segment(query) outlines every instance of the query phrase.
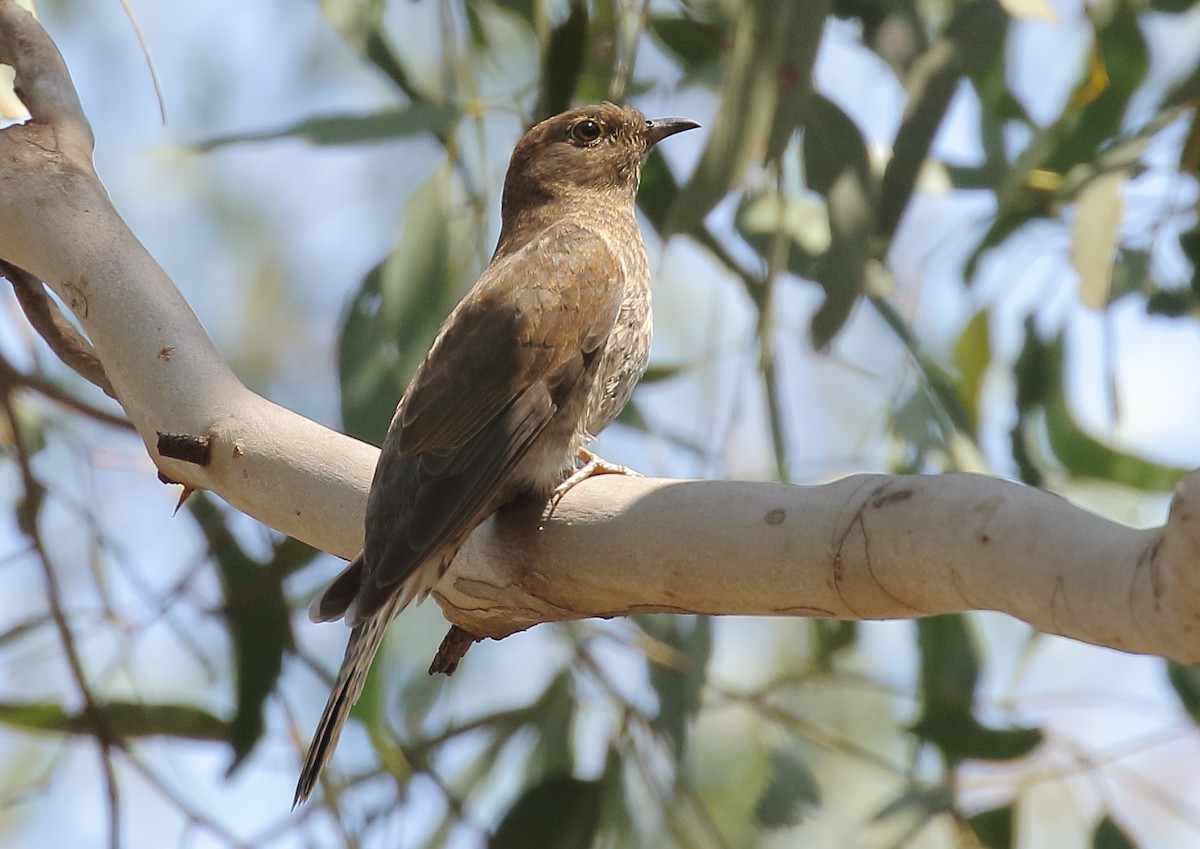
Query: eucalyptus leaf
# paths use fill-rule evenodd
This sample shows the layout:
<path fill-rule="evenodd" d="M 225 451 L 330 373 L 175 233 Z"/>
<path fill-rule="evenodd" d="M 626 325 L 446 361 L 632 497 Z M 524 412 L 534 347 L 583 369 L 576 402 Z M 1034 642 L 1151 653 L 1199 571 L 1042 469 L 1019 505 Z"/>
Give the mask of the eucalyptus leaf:
<path fill-rule="evenodd" d="M 806 810 L 820 806 L 821 796 L 817 780 L 802 759 L 787 751 L 775 751 L 770 755 L 770 776 L 769 781 L 755 808 L 755 819 L 762 828 L 771 829 L 794 826 L 801 822 Z"/>
<path fill-rule="evenodd" d="M 381 442 L 403 390 L 430 346 L 439 327 L 466 289 L 475 271 L 469 221 L 455 207 L 459 194 L 450 168 L 443 163 L 413 194 L 406 208 L 399 242 L 391 254 L 368 273 L 343 320 L 338 352 L 344 429 L 353 436 L 377 444 Z"/>
<path fill-rule="evenodd" d="M 304 140 L 319 146 L 373 143 L 426 133 L 441 137 L 449 133 L 461 116 L 455 108 L 424 103 L 363 115 L 331 115 L 308 118 L 273 130 L 261 130 L 215 136 L 195 143 L 192 148 L 204 152 L 235 144 L 292 138 Z"/>
<path fill-rule="evenodd" d="M 488 849 L 589 849 L 595 836 L 603 800 L 602 785 L 594 781 L 585 781 L 566 776 L 556 776 L 544 780 L 526 790 L 508 810 L 488 844 Z"/>
<path fill-rule="evenodd" d="M 274 690 L 281 671 L 284 651 L 293 647 L 290 619 L 282 584 L 287 571 L 259 563 L 245 553 L 228 528 L 221 513 L 207 496 L 195 493 L 186 503 L 205 536 L 221 579 L 224 595 L 223 614 L 228 625 L 236 670 L 236 710 L 230 726 L 230 741 L 235 755 L 227 774 L 232 774 L 242 763 L 263 733 L 265 702 Z"/>

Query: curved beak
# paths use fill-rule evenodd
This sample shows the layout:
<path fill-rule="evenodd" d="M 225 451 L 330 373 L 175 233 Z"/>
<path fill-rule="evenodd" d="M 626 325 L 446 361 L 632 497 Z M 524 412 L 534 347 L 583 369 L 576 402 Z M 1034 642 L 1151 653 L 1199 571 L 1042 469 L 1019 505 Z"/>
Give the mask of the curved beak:
<path fill-rule="evenodd" d="M 663 118 L 647 121 L 646 137 L 651 146 L 670 136 L 684 131 L 699 128 L 701 124 L 689 119 L 673 117 L 671 118 Z"/>

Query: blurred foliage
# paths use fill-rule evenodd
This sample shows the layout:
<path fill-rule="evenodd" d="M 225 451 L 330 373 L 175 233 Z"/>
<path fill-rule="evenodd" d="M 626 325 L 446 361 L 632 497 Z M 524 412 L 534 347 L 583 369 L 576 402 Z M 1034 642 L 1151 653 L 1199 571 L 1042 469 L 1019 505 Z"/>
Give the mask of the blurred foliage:
<path fill-rule="evenodd" d="M 323 0 L 321 9 L 346 46 L 394 87 L 395 102 L 374 114 L 315 115 L 287 126 L 208 138 L 198 150 L 291 137 L 330 146 L 423 136 L 437 143 L 443 158 L 406 202 L 395 248 L 366 275 L 343 315 L 338 357 L 344 427 L 359 438 L 380 441 L 401 392 L 445 316 L 486 262 L 486 215 L 496 207 L 476 155 L 495 115 L 516 115 L 509 133 L 575 103 L 681 92 L 711 108 L 697 165 L 686 175 L 675 174 L 658 151 L 646 163 L 638 202 L 645 224 L 657 237 L 687 239 L 740 288 L 759 317 L 756 354 L 771 447 L 781 479 L 790 477 L 786 395 L 772 340 L 777 294 L 786 286 L 820 291 L 804 340 L 815 351 L 832 351 L 856 313 L 873 314 L 909 359 L 913 380 L 897 392 L 888 414 L 897 472 L 979 469 L 989 381 L 1001 376 L 1011 438 L 991 462 L 1033 486 L 1092 479 L 1143 493 L 1166 493 L 1184 472 L 1106 443 L 1079 425 L 1064 392 L 1071 341 L 1063 325 L 1026 306 L 1019 355 L 1007 358 L 996 345 L 994 303 L 980 298 L 947 345 L 922 341 L 896 304 L 895 244 L 916 201 L 941 176 L 945 191 L 986 197 L 993 210 L 984 227 L 966 238 L 959 275 L 972 288 L 997 248 L 1057 226 L 1080 278 L 1078 300 L 1101 315 L 1123 302 L 1165 319 L 1194 322 L 1200 315 L 1200 232 L 1187 209 L 1153 225 L 1173 233 L 1170 263 L 1126 214 L 1131 183 L 1145 170 L 1150 145 L 1177 143 L 1175 182 L 1200 174 L 1200 54 L 1173 57 L 1176 78 L 1151 88 L 1147 20 L 1188 13 L 1191 3 L 1102 0 L 1058 13 L 1084 19 L 1092 36 L 1065 100 L 1051 119 L 1035 120 L 1014 90 L 1013 40 L 1042 4 L 983 0 L 660 0 L 440 0 L 442 42 L 420 62 L 394 46 L 408 0 Z M 874 754 L 873 743 L 843 740 L 792 711 L 792 695 L 831 692 L 851 681 L 861 629 L 853 623 L 812 621 L 800 646 L 757 646 L 759 663 L 775 666 L 770 687 L 746 692 L 724 689 L 708 675 L 719 641 L 708 618 L 655 616 L 614 628 L 565 629 L 571 657 L 531 701 L 431 730 L 438 685 L 412 669 L 377 664 L 354 716 L 367 727 L 380 764 L 372 773 L 328 776 L 325 801 L 349 846 L 398 807 L 421 778 L 444 798 L 422 845 L 438 847 L 464 827 L 492 847 L 762 846 L 821 811 L 835 756 L 866 764 L 889 777 L 892 794 L 863 828 L 895 828 L 893 845 L 1015 846 L 1017 795 L 985 810 L 968 810 L 958 792 L 963 768 L 1036 756 L 1049 732 L 981 717 L 979 690 L 985 664 L 968 617 L 940 616 L 918 621 L 914 646 L 919 668 L 913 709 L 888 707 L 908 754 Z M 45 703 L 0 704 L 0 722 L 22 729 L 96 735 L 98 724 L 121 741 L 154 735 L 229 741 L 237 767 L 258 743 L 292 639 L 283 580 L 313 555 L 289 543 L 273 543 L 270 558 L 252 557 L 212 503 L 194 498 L 190 514 L 210 544 L 234 668 L 230 719 L 186 705 L 103 701 L 90 716 Z M 831 32 L 849 40 L 903 91 L 904 109 L 893 138 L 867 140 L 852 103 L 814 85 L 814 64 Z M 0 424 L 0 452 L 24 467 L 44 443 L 40 424 L 12 403 Z M 973 162 L 940 157 L 938 143 L 954 103 L 969 103 L 967 130 L 981 153 Z M 1167 677 L 1188 715 L 1200 720 L 1200 686 L 1194 669 L 1170 664 Z M 38 522 L 43 490 L 32 475 L 16 513 L 27 532 Z M 1090 835 L 1096 848 L 1137 845 L 1107 814 Z M 496 79 L 495 69 L 512 54 L 534 57 L 528 78 Z M 664 385 L 686 373 L 687 366 L 655 364 L 649 379 Z M 751 717 L 749 740 L 722 713 L 735 709 Z M 926 826 L 949 822 L 956 837 L 938 842 Z M 623 661 L 614 668 L 600 659 L 616 639 Z M 653 431 L 634 405 L 622 422 Z M 648 696 L 630 696 L 643 675 Z"/>

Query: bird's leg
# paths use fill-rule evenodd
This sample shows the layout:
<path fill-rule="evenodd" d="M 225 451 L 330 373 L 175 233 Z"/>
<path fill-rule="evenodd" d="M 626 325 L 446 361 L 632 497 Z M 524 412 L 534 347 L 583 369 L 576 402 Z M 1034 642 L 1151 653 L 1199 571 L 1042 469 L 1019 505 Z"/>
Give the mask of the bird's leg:
<path fill-rule="evenodd" d="M 573 488 L 587 478 L 605 474 L 617 474 L 634 477 L 642 477 L 642 474 L 624 465 L 613 463 L 602 458 L 585 448 L 580 448 L 577 454 L 577 459 L 582 465 L 557 486 L 550 496 L 543 514 L 543 520 L 548 520 L 552 515 L 564 496 Z"/>

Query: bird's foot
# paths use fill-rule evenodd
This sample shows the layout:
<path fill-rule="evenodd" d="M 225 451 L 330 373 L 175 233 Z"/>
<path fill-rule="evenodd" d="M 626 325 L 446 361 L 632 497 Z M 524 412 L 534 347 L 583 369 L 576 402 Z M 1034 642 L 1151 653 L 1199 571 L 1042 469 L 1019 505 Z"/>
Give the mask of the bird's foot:
<path fill-rule="evenodd" d="M 564 496 L 578 484 L 590 477 L 607 474 L 616 474 L 633 477 L 642 477 L 642 474 L 624 465 L 613 463 L 602 458 L 585 448 L 580 448 L 576 458 L 583 464 L 556 487 L 550 496 L 543 514 L 543 520 L 547 520 L 551 517 Z"/>

